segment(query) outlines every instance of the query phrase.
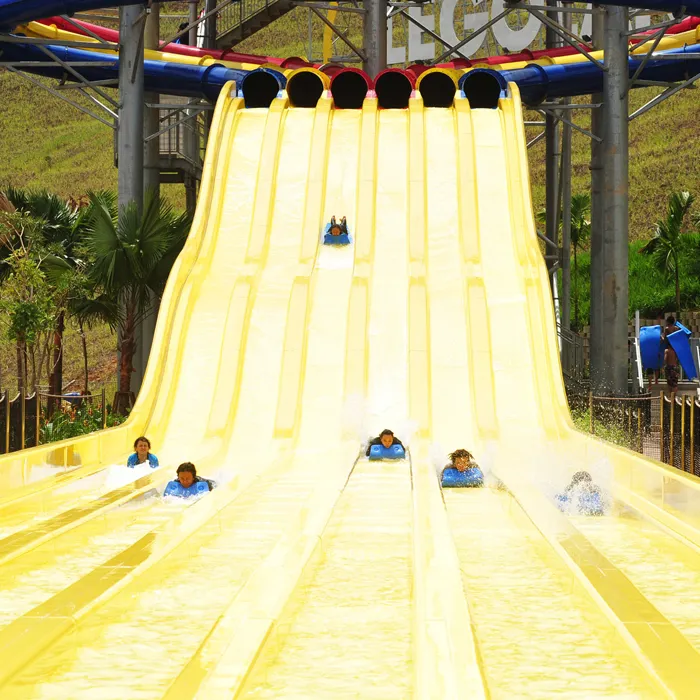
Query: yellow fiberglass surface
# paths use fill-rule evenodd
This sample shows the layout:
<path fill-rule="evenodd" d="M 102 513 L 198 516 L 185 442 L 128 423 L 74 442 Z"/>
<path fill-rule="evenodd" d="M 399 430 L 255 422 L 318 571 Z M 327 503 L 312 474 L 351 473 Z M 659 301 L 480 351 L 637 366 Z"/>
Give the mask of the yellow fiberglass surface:
<path fill-rule="evenodd" d="M 125 426 L 0 459 L 0 472 L 7 487 L 0 501 L 0 696 L 4 699 L 89 698 L 390 698 L 695 697 L 699 664 L 700 496 L 698 480 L 573 430 L 563 389 L 549 285 L 533 226 L 523 125 L 517 86 L 493 109 L 473 109 L 461 98 L 449 109 L 425 108 L 417 95 L 406 110 L 379 110 L 376 99 L 366 98 L 362 110 L 336 110 L 325 96 L 314 109 L 291 108 L 283 96 L 266 109 L 246 109 L 228 85 L 217 103 L 193 230 L 167 284 L 144 386 Z M 555 507 L 553 497 L 579 468 L 589 470 L 614 501 L 604 517 L 566 516 Z M 487 488 L 441 490 L 436 472 L 448 452 L 462 446 L 474 452 L 487 474 Z M 159 496 L 178 463 L 188 460 L 219 486 L 201 500 L 172 502 Z M 370 462 L 360 448 L 363 441 L 388 426 L 409 446 L 406 461 Z M 148 435 L 163 466 L 143 474 L 123 466 L 134 438 Z M 331 216 L 347 217 L 352 242 L 346 246 L 323 246 L 322 231 Z"/>

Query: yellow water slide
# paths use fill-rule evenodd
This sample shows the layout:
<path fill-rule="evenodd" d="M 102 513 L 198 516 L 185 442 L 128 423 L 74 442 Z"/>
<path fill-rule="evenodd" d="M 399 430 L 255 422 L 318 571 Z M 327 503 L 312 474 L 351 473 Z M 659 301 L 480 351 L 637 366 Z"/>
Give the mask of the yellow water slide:
<path fill-rule="evenodd" d="M 325 96 L 314 109 L 292 108 L 280 97 L 267 109 L 247 109 L 227 85 L 216 109 L 195 223 L 166 289 L 146 378 L 132 416 L 124 426 L 73 441 L 18 453 L 0 460 L 5 495 L 0 500 L 0 698 L 11 700 L 59 698 L 388 698 L 697 697 L 700 638 L 700 492 L 698 480 L 573 431 L 562 384 L 548 280 L 534 234 L 521 110 L 516 86 L 496 109 L 473 109 L 459 97 L 451 109 L 426 108 L 417 96 L 406 110 L 378 110 L 376 99 L 366 99 L 362 110 L 336 110 Z M 601 519 L 569 518 L 552 506 L 552 497 L 580 467 L 589 469 L 615 499 L 610 514 Z M 470 447 L 490 475 L 489 488 L 441 492 L 436 472 L 448 450 Z M 196 503 L 167 503 L 158 494 L 179 462 L 189 460 L 221 485 Z M 385 427 L 395 428 L 410 448 L 406 462 L 368 462 L 360 450 L 361 441 Z M 148 435 L 163 467 L 141 476 L 121 465 L 138 435 Z M 323 227 L 332 215 L 347 217 L 353 244 L 342 248 L 320 245 Z"/>

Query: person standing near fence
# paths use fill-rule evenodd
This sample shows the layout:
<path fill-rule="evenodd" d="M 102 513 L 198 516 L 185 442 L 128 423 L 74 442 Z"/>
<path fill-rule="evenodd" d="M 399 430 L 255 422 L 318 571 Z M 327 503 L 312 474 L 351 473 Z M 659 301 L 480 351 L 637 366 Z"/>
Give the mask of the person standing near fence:
<path fill-rule="evenodd" d="M 665 343 L 664 342 L 663 337 L 665 322 L 663 311 L 659 311 L 656 316 L 656 323 L 661 329 L 661 340 L 659 345 L 658 364 L 660 369 L 653 370 L 654 384 L 658 386 L 661 371 L 660 367 L 663 363 L 663 355 Z"/>
<path fill-rule="evenodd" d="M 679 374 L 679 363 L 677 355 L 675 351 L 668 340 L 668 336 L 681 329 L 676 324 L 676 318 L 671 315 L 666 320 L 666 325 L 662 335 L 664 350 L 664 368 L 667 384 L 671 394 L 671 401 L 675 400 L 675 396 L 678 388 Z"/>

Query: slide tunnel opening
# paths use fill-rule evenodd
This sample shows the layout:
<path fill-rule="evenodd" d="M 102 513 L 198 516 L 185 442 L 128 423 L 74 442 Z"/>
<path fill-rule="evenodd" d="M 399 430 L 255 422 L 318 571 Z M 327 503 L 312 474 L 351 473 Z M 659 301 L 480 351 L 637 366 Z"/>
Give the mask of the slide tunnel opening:
<path fill-rule="evenodd" d="M 429 107 L 436 107 L 447 108 L 452 106 L 456 92 L 456 86 L 454 81 L 448 74 L 437 71 L 428 74 L 421 78 L 419 85 L 419 90 L 424 102 L 424 106 Z"/>
<path fill-rule="evenodd" d="M 287 84 L 287 92 L 290 103 L 293 107 L 306 108 L 315 108 L 324 91 L 324 83 L 320 76 L 311 71 L 302 71 L 290 77 Z"/>
<path fill-rule="evenodd" d="M 334 101 L 335 107 L 341 109 L 361 109 L 369 88 L 367 80 L 362 73 L 355 71 L 344 71 L 335 75 L 331 83 L 331 91 Z"/>
<path fill-rule="evenodd" d="M 499 78 L 493 71 L 485 70 L 475 70 L 466 74 L 461 82 L 461 88 L 469 102 L 471 109 L 477 109 L 481 108 L 492 109 L 497 108 L 501 93 L 505 86 Z"/>
<path fill-rule="evenodd" d="M 273 100 L 277 97 L 280 89 L 279 83 L 274 75 L 266 71 L 261 70 L 249 73 L 244 79 L 242 85 L 242 90 L 246 108 L 268 108 Z"/>
<path fill-rule="evenodd" d="M 412 83 L 406 75 L 398 71 L 387 71 L 380 74 L 377 78 L 375 86 L 379 107 L 383 109 L 404 109 L 408 108 L 409 101 L 413 88 Z"/>

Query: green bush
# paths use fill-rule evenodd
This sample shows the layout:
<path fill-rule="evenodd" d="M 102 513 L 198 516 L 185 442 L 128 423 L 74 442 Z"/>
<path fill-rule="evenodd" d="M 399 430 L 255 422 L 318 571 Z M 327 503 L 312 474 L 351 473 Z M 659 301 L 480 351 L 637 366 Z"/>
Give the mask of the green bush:
<path fill-rule="evenodd" d="M 102 429 L 102 413 L 100 408 L 91 404 L 91 402 L 85 402 L 82 406 L 78 407 L 65 406 L 54 414 L 51 419 L 42 423 L 40 431 L 40 444 L 44 444 L 73 438 Z M 111 412 L 111 406 L 107 405 L 107 427 L 113 427 L 122 423 L 127 417 Z"/>
<path fill-rule="evenodd" d="M 631 319 L 637 309 L 643 317 L 654 317 L 659 310 L 675 311 L 675 298 L 674 281 L 658 269 L 651 256 L 642 255 L 638 252 L 645 242 L 635 241 L 629 245 L 629 314 Z M 684 245 L 686 254 L 681 257 L 680 274 L 681 302 L 682 310 L 695 309 L 700 308 L 700 277 L 697 273 L 698 250 L 700 246 L 699 236 L 694 235 L 686 235 Z M 581 325 L 587 325 L 590 321 L 590 253 L 586 251 L 579 254 L 578 269 L 578 279 L 580 299 L 580 311 Z M 574 283 L 572 268 L 572 287 Z"/>
<path fill-rule="evenodd" d="M 621 425 L 617 425 L 613 422 L 597 420 L 594 423 L 594 434 L 598 437 L 614 444 L 628 448 L 634 449 L 627 433 Z M 590 411 L 587 409 L 572 409 L 571 412 L 573 421 L 577 429 L 583 432 L 590 432 Z"/>

